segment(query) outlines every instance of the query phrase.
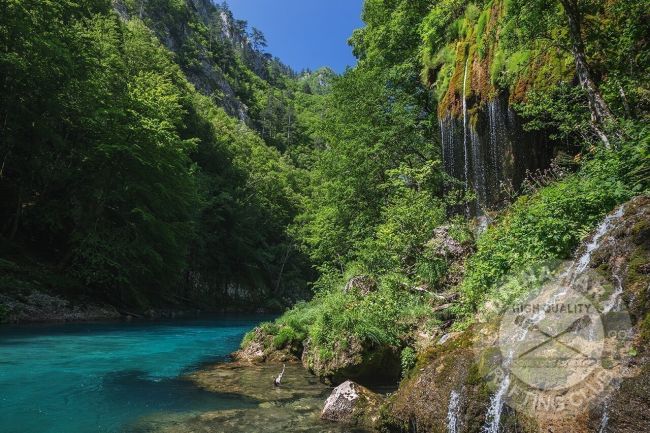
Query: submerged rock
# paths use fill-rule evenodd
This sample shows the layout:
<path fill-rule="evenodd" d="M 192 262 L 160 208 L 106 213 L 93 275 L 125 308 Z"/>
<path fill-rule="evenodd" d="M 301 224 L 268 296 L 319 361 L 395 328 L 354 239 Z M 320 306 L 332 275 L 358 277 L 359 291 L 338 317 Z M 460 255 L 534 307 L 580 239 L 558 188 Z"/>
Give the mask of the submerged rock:
<path fill-rule="evenodd" d="M 274 386 L 274 379 L 282 369 L 282 364 L 273 363 L 253 364 L 236 362 L 216 365 L 189 375 L 189 379 L 201 388 L 211 392 L 236 394 L 255 399 L 261 402 L 290 400 L 298 398 L 313 397 L 325 397 L 330 388 L 319 382 L 317 378 L 312 375 L 297 363 L 287 363 L 282 385 L 278 387 Z"/>
<path fill-rule="evenodd" d="M 334 389 L 326 401 L 325 405 L 321 413 L 321 418 L 326 420 L 356 425 L 371 427 L 375 427 L 379 419 L 379 409 L 382 401 L 381 397 L 364 387 L 348 380 Z"/>
<path fill-rule="evenodd" d="M 372 431 L 359 425 L 353 428 L 348 425 L 332 423 L 320 417 L 323 404 L 332 389 L 321 383 L 297 363 L 287 364 L 281 387 L 275 387 L 272 381 L 283 366 L 274 363 L 254 364 L 236 362 L 216 365 L 192 374 L 187 377 L 201 388 L 224 396 L 232 401 L 232 408 L 215 411 L 175 413 L 156 413 L 138 420 L 129 431 L 141 433 L 283 433 L 292 432 L 315 433 L 361 433 Z"/>

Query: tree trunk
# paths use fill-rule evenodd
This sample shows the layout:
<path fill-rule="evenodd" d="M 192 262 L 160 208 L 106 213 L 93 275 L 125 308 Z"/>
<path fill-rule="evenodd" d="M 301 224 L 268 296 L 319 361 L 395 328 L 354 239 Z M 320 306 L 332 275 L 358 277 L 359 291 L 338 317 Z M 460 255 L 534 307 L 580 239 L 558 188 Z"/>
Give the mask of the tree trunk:
<path fill-rule="evenodd" d="M 281 267 L 281 268 L 279 272 L 278 280 L 277 280 L 274 293 L 278 293 L 280 286 L 285 266 L 288 259 L 291 248 L 291 244 L 288 244 L 286 250 Z"/>
<path fill-rule="evenodd" d="M 576 70 L 582 88 L 586 91 L 591 114 L 592 126 L 597 134 L 609 149 L 610 142 L 603 130 L 603 126 L 609 121 L 614 119 L 614 115 L 609 108 L 593 78 L 592 72 L 586 57 L 584 43 L 582 36 L 582 28 L 581 15 L 576 0 L 560 0 L 565 12 L 568 22 L 573 55 L 575 60 Z"/>

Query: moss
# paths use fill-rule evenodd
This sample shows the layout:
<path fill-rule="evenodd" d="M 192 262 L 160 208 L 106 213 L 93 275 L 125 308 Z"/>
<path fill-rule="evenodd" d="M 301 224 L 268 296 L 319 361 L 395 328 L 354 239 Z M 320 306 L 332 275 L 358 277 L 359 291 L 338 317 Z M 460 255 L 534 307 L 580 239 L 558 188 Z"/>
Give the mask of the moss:
<path fill-rule="evenodd" d="M 645 315 L 645 316 L 643 320 L 641 321 L 640 326 L 640 335 L 642 340 L 646 343 L 650 342 L 650 312 Z"/>
<path fill-rule="evenodd" d="M 634 225 L 631 230 L 631 233 L 634 237 L 634 242 L 639 245 L 646 243 L 650 240 L 650 220 L 646 219 L 642 219 L 635 224 Z"/>
<path fill-rule="evenodd" d="M 478 363 L 473 363 L 470 367 L 465 382 L 466 385 L 474 386 L 479 384 L 483 382 L 483 377 L 481 373 L 481 369 Z"/>

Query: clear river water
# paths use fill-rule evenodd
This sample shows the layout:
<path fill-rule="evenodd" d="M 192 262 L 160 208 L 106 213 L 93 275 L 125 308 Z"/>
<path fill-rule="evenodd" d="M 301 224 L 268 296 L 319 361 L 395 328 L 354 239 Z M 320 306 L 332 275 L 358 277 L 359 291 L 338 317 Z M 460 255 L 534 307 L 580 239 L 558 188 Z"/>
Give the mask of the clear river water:
<path fill-rule="evenodd" d="M 138 419 L 164 413 L 253 408 L 257 403 L 252 399 L 236 395 L 204 391 L 182 376 L 210 363 L 225 360 L 228 354 L 237 349 L 243 335 L 261 321 L 271 318 L 257 316 L 232 316 L 197 320 L 88 324 L 72 324 L 0 327 L 0 433 L 57 433 L 130 432 Z"/>

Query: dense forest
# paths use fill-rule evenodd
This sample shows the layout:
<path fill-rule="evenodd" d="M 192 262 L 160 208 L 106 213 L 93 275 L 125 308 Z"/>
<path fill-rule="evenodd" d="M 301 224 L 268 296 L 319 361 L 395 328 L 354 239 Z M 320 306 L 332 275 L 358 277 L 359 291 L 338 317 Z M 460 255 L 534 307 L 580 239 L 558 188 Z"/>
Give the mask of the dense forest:
<path fill-rule="evenodd" d="M 617 205 L 648 189 L 648 34 L 648 3 L 583 1 L 536 2 L 511 0 L 478 2 L 426 1 L 365 1 L 363 18 L 366 25 L 349 39 L 359 63 L 335 81 L 326 103 L 325 121 L 319 131 L 328 148 L 314 150 L 306 208 L 296 218 L 295 232 L 320 272 L 315 300 L 298 306 L 247 339 L 273 337 L 271 345 L 300 353 L 321 376 L 349 374 L 347 361 L 341 361 L 340 353 L 352 349 L 385 364 L 384 349 L 401 351 L 401 364 L 407 371 L 415 361 L 412 335 L 444 329 L 464 329 L 486 302 L 505 302 L 519 291 L 503 289 L 503 280 L 538 262 L 570 258 L 581 240 Z M 486 156 L 490 134 L 505 135 Z M 499 173 L 490 185 L 488 168 Z"/>
<path fill-rule="evenodd" d="M 2 290 L 9 292 L 44 290 L 69 297 L 143 309 L 151 306 L 188 304 L 208 309 L 231 306 L 279 308 L 308 293 L 307 284 L 314 274 L 289 227 L 302 211 L 312 149 L 322 145 L 314 132 L 333 73 L 327 69 L 297 74 L 265 52 L 264 34 L 235 19 L 226 5 L 214 6 L 208 1 L 59 1 L 5 2 L 2 12 L 2 163 L 1 178 Z"/>
<path fill-rule="evenodd" d="M 650 0 L 365 0 L 361 27 L 348 40 L 358 63 L 339 76 L 328 68 L 296 72 L 269 53 L 263 32 L 234 17 L 227 5 L 206 0 L 10 0 L 0 7 L 0 320 L 23 320 L 54 299 L 80 307 L 96 304 L 139 313 L 152 309 L 257 310 L 284 312 L 276 321 L 261 325 L 245 337 L 239 358 L 298 360 L 321 379 L 336 384 L 346 379 L 404 381 L 382 428 L 404 430 L 415 420 L 434 432 L 441 421 L 410 401 L 421 381 L 412 379 L 444 357 L 434 342 L 459 334 L 451 350 L 465 350 L 481 314 L 511 303 L 531 289 L 522 273 L 539 265 L 572 259 L 612 210 L 634 222 L 616 236 L 634 246 L 617 251 L 627 271 L 606 277 L 624 292 L 642 343 L 650 336 L 650 298 L 643 288 L 650 281 L 647 197 L 650 192 Z M 488 398 L 464 354 L 456 363 L 479 402 Z M 597 267 L 604 275 L 613 269 L 602 256 Z"/>
<path fill-rule="evenodd" d="M 395 344 L 406 329 L 424 319 L 436 323 L 468 317 L 491 293 L 504 275 L 533 260 L 569 257 L 579 241 L 613 206 L 647 189 L 648 35 L 647 2 L 560 1 L 556 2 L 482 1 L 366 1 L 363 14 L 365 25 L 349 38 L 358 64 L 338 77 L 329 69 L 297 73 L 266 52 L 264 33 L 233 17 L 226 4 L 215 5 L 206 0 L 100 0 L 37 2 L 23 0 L 4 4 L 2 24 L 1 168 L 2 288 L 7 294 L 41 290 L 66 297 L 140 308 L 188 304 L 204 308 L 281 308 L 316 293 L 316 299 L 289 312 L 278 332 L 283 344 L 301 344 L 306 335 L 325 347 L 349 332 L 363 340 Z M 438 256 L 433 236 L 440 232 L 461 246 L 469 261 L 463 267 Z M 366 298 L 339 289 L 354 276 L 379 289 Z M 428 315 L 433 294 L 447 291 L 444 300 L 457 299 L 442 314 Z M 474 226 L 489 223 L 490 229 L 476 241 Z"/>

